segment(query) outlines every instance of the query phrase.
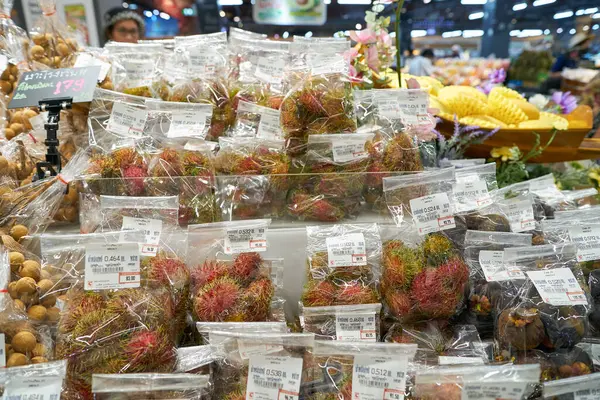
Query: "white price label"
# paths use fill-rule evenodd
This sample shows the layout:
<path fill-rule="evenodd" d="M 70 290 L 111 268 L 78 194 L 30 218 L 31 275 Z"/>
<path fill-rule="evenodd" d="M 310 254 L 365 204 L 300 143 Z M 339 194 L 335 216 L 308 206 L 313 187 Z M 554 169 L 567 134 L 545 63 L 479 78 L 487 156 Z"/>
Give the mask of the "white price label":
<path fill-rule="evenodd" d="M 5 334 L 3 333 L 1 334 L 0 335 L 0 368 L 6 366 L 6 362 L 5 343 Z"/>
<path fill-rule="evenodd" d="M 91 244 L 86 246 L 85 263 L 85 290 L 136 288 L 140 286 L 140 252 L 138 243 L 115 243 L 113 244 Z"/>
<path fill-rule="evenodd" d="M 328 255 L 328 259 L 329 267 L 334 268 L 338 267 L 359 266 L 363 266 L 367 265 L 366 247 L 363 233 L 353 233 L 348 235 L 331 237 L 326 238 L 326 244 Z"/>
<path fill-rule="evenodd" d="M 280 111 L 268 107 L 260 106 L 256 104 L 240 101 L 238 107 L 238 112 L 244 112 L 259 115 L 259 120 L 257 132 L 257 137 L 267 139 L 282 139 L 283 137 L 280 125 Z"/>
<path fill-rule="evenodd" d="M 139 218 L 124 216 L 123 218 L 122 231 L 133 230 L 142 231 L 145 236 L 145 242 L 141 247 L 141 255 L 150 256 L 156 256 L 158 250 L 163 223 L 159 219 Z M 120 233 L 120 241 L 125 241 L 125 232 Z"/>
<path fill-rule="evenodd" d="M 453 184 L 453 195 L 454 195 L 457 212 L 464 212 L 473 210 L 488 206 L 492 204 L 493 200 L 490 196 L 486 182 L 482 180 L 471 180 L 467 181 L 458 181 Z"/>
<path fill-rule="evenodd" d="M 228 255 L 246 252 L 265 252 L 267 248 L 266 228 L 250 228 L 246 229 L 231 229 L 227 230 L 224 240 L 224 252 Z"/>
<path fill-rule="evenodd" d="M 280 84 L 283 80 L 284 72 L 286 64 L 284 59 L 280 57 L 258 57 L 255 74 L 255 76 L 261 80 L 261 81 L 273 84 Z"/>
<path fill-rule="evenodd" d="M 103 61 L 95 57 L 91 54 L 87 53 L 80 53 L 77 58 L 73 67 L 75 68 L 79 67 L 100 66 L 100 70 L 98 78 L 98 82 L 104 81 L 111 67 L 111 64 Z"/>
<path fill-rule="evenodd" d="M 252 356 L 257 355 L 266 355 L 278 352 L 283 351 L 283 346 L 279 345 L 267 344 L 262 344 L 251 341 L 246 340 L 238 339 L 237 343 L 240 356 L 243 359 L 248 359 Z"/>
<path fill-rule="evenodd" d="M 302 358 L 264 355 L 254 355 L 250 357 L 248 369 L 248 376 L 246 394 L 246 400 L 299 400 L 299 395 L 303 362 Z"/>
<path fill-rule="evenodd" d="M 336 338 L 340 341 L 369 341 L 376 342 L 377 338 L 376 323 L 376 312 L 369 313 L 339 314 L 336 315 Z"/>
<path fill-rule="evenodd" d="M 600 399 L 600 381 L 597 379 L 592 379 L 577 384 L 577 389 L 573 392 L 574 400 L 596 400 Z"/>
<path fill-rule="evenodd" d="M 333 158 L 334 162 L 350 162 L 362 159 L 368 157 L 368 153 L 365 148 L 365 140 L 353 140 L 350 138 L 346 140 L 336 140 L 332 142 L 332 148 Z"/>
<path fill-rule="evenodd" d="M 4 389 L 2 399 L 13 400 L 59 400 L 61 396 L 63 381 L 63 377 L 59 376 L 45 377 L 25 376 L 18 379 L 9 379 Z"/>
<path fill-rule="evenodd" d="M 577 261 L 582 262 L 600 260 L 600 225 L 593 226 L 589 225 L 581 225 L 577 226 L 572 226 L 568 229 L 571 241 L 573 241 L 577 246 Z"/>
<path fill-rule="evenodd" d="M 521 382 L 501 382 L 495 383 L 489 382 L 481 382 L 479 383 L 465 383 L 462 392 L 462 400 L 520 400 L 524 397 L 525 391 L 527 387 L 527 383 Z"/>
<path fill-rule="evenodd" d="M 342 55 L 334 53 L 318 53 L 310 54 L 309 52 L 307 59 L 307 63 L 310 68 L 313 75 L 317 75 L 335 73 L 346 73 L 348 69 L 348 65 Z"/>
<path fill-rule="evenodd" d="M 114 102 L 110 117 L 108 121 L 106 129 L 111 132 L 122 135 L 139 137 L 143 135 L 148 114 L 146 110 L 140 108 L 132 105 L 121 102 Z"/>
<path fill-rule="evenodd" d="M 401 120 L 408 125 L 416 125 L 431 124 L 433 121 L 427 111 L 429 100 L 428 93 L 422 90 L 413 90 L 399 89 L 383 93 L 379 96 L 374 98 L 374 102 L 377 109 L 378 114 L 383 117 L 393 120 Z"/>
<path fill-rule="evenodd" d="M 504 251 L 496 251 L 482 250 L 479 254 L 479 263 L 484 273 L 487 282 L 498 281 L 503 281 L 518 278 L 524 278 L 525 276 L 519 267 L 512 265 L 506 265 L 504 262 Z"/>
<path fill-rule="evenodd" d="M 399 102 L 397 99 L 383 99 L 379 101 L 375 100 L 378 114 L 381 117 L 387 118 L 393 120 L 401 119 L 402 115 Z"/>
<path fill-rule="evenodd" d="M 569 268 L 559 268 L 555 269 L 536 271 L 527 271 L 526 273 L 533 283 L 544 302 L 555 306 L 578 305 L 587 305 L 588 303 L 584 292 L 577 281 L 572 272 Z"/>
<path fill-rule="evenodd" d="M 484 360 L 480 357 L 470 357 L 448 356 L 439 356 L 438 361 L 439 365 L 484 365 Z"/>
<path fill-rule="evenodd" d="M 535 229 L 535 222 L 533 206 L 530 200 L 523 200 L 511 203 L 504 207 L 511 226 L 511 231 L 516 233 L 520 232 L 529 231 Z"/>
<path fill-rule="evenodd" d="M 594 364 L 596 365 L 600 364 L 600 344 L 594 343 L 590 343 L 590 349 Z"/>
<path fill-rule="evenodd" d="M 209 124 L 213 113 L 207 113 L 197 110 L 174 110 L 171 114 L 171 120 L 168 132 L 167 133 L 167 137 L 171 138 L 186 137 L 200 137 L 204 138 L 206 136 L 205 127 L 208 120 Z"/>
<path fill-rule="evenodd" d="M 130 59 L 123 57 L 120 63 L 123 65 L 127 79 L 127 83 L 129 87 L 136 87 L 151 86 L 155 70 L 155 60 L 152 59 L 148 60 L 140 60 Z"/>
<path fill-rule="evenodd" d="M 354 356 L 354 361 L 352 379 L 352 400 L 403 400 L 405 393 L 408 364 L 406 357 L 390 356 L 379 356 L 358 354 Z"/>
<path fill-rule="evenodd" d="M 455 221 L 447 193 L 438 193 L 409 200 L 413 219 L 420 235 L 451 229 L 456 227 Z"/>
<path fill-rule="evenodd" d="M 209 50 L 206 46 L 201 46 L 199 47 L 191 47 L 189 51 L 190 59 L 190 68 L 192 72 L 211 75 L 216 73 L 219 66 L 224 65 L 224 57 L 213 50 Z"/>

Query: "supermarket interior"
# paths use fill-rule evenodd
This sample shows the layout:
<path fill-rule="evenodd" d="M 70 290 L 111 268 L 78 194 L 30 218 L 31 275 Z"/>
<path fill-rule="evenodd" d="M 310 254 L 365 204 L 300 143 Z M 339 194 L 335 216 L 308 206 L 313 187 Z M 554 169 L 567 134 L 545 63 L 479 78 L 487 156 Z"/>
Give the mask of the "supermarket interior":
<path fill-rule="evenodd" d="M 0 247 L 0 400 L 600 400 L 600 2 L 589 0 L 0 0 Z"/>

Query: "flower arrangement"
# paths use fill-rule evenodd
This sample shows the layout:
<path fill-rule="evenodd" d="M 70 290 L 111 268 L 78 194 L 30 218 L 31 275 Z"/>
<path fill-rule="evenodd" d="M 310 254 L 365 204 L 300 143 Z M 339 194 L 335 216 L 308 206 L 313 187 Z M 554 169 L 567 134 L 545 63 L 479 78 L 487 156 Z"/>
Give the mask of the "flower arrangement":
<path fill-rule="evenodd" d="M 504 83 L 507 77 L 506 72 L 504 68 L 500 68 L 491 72 L 488 77 L 488 82 L 483 86 L 479 86 L 476 88 L 485 94 L 485 95 L 489 95 L 493 88 L 498 85 Z"/>
<path fill-rule="evenodd" d="M 437 137 L 437 154 L 438 162 L 443 159 L 458 159 L 463 158 L 464 153 L 469 146 L 483 143 L 501 129 L 498 127 L 490 131 L 480 129 L 480 126 L 462 126 L 459 122 L 458 117 L 454 115 L 454 131 L 452 135 L 449 139 L 446 139 L 444 135 L 435 129 L 433 131 Z M 437 122 L 441 122 L 439 118 Z"/>

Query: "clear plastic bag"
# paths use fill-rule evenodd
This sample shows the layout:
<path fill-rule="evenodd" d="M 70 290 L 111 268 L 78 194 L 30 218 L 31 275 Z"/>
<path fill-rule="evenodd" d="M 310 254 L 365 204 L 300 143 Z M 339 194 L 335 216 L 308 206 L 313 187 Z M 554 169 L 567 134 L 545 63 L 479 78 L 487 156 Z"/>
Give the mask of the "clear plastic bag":
<path fill-rule="evenodd" d="M 471 167 L 477 165 L 481 165 L 486 163 L 486 158 L 476 158 L 474 159 L 454 159 L 450 160 L 448 159 L 444 159 L 440 160 L 440 168 L 447 168 L 453 166 L 458 169 L 467 167 Z"/>
<path fill-rule="evenodd" d="M 250 333 L 285 333 L 289 331 L 285 322 L 197 322 L 196 327 L 202 338 L 203 342 L 212 345 L 220 344 L 218 342 L 222 337 L 217 334 L 216 339 L 211 337 L 211 332 L 227 332 Z"/>
<path fill-rule="evenodd" d="M 114 85 L 116 91 L 131 95 L 146 97 L 163 98 L 168 95 L 168 89 L 165 82 L 161 81 L 160 70 L 161 63 L 164 63 L 162 45 L 153 43 L 151 44 L 137 44 L 110 42 L 105 45 L 105 48 L 108 52 L 113 63 L 120 65 L 120 69 L 115 69 L 112 78 Z"/>
<path fill-rule="evenodd" d="M 258 94 L 252 93 L 240 92 L 238 95 L 236 118 L 235 122 L 228 136 L 239 137 L 256 137 L 260 139 L 283 139 L 283 135 L 279 126 L 280 116 L 279 106 L 282 98 L 264 93 Z"/>
<path fill-rule="evenodd" d="M 212 105 L 206 104 L 171 102 L 150 99 L 145 102 L 148 112 L 148 117 L 145 132 L 160 139 L 167 138 L 171 139 L 190 140 L 194 139 L 199 140 L 204 140 L 210 129 L 210 122 L 212 118 Z"/>
<path fill-rule="evenodd" d="M 497 316 L 496 334 L 502 350 L 515 351 L 531 350 L 537 348 L 548 350 L 573 347 L 585 337 L 588 331 L 587 316 L 590 306 L 583 273 L 576 262 L 576 248 L 573 243 L 509 248 L 504 249 L 504 263 L 515 271 L 515 276 L 511 282 L 514 288 L 507 288 L 502 294 L 506 300 L 500 302 L 501 309 L 496 310 Z M 521 276 L 517 276 L 519 269 Z"/>
<path fill-rule="evenodd" d="M 34 45 L 29 50 L 29 55 L 39 66 L 35 69 L 56 68 L 60 68 L 63 59 L 80 48 L 74 33 L 65 22 L 60 20 L 56 12 L 56 0 L 40 0 L 40 6 L 42 10 L 42 14 L 29 31 L 29 34 Z"/>
<path fill-rule="evenodd" d="M 30 68 L 28 52 L 31 46 L 27 33 L 20 27 L 15 24 L 11 18 L 13 4 L 13 0 L 4 0 L 0 7 L 0 57 L 1 61 L 0 80 L 0 92 L 6 96 L 11 96 L 18 82 L 21 72 Z"/>
<path fill-rule="evenodd" d="M 333 340 L 357 342 L 376 342 L 380 340 L 381 336 L 380 318 L 381 304 L 378 303 L 374 304 L 368 304 L 310 307 L 304 307 L 300 304 L 301 311 L 300 320 L 304 332 L 309 332 L 314 333 L 317 340 Z"/>
<path fill-rule="evenodd" d="M 10 399 L 35 398 L 48 398 L 57 399 L 64 395 L 64 383 L 66 372 L 67 360 L 61 360 L 48 363 L 30 365 L 7 369 L 0 370 L 0 380 L 3 394 L 3 398 Z"/>
<path fill-rule="evenodd" d="M 282 215 L 289 183 L 288 173 L 290 166 L 290 162 L 283 149 L 283 141 L 248 138 L 220 138 L 219 142 L 221 147 L 215 159 L 215 167 L 217 176 L 217 203 L 221 211 L 221 219 L 228 220 L 275 217 Z"/>
<path fill-rule="evenodd" d="M 539 244 L 543 243 L 543 238 L 540 231 L 536 229 L 536 222 L 545 218 L 543 208 L 539 202 L 536 202 L 536 197 L 532 194 L 528 192 L 517 194 L 513 197 L 504 197 L 507 195 L 503 193 L 501 188 L 496 194 L 496 202 L 501 211 L 506 215 L 510 224 L 511 231 L 517 233 L 533 233 L 533 244 Z"/>
<path fill-rule="evenodd" d="M 411 225 L 398 228 L 390 228 L 382 233 L 383 240 L 381 290 L 386 314 L 404 323 L 435 319 L 448 319 L 460 313 L 464 307 L 465 293 L 469 279 L 469 270 L 460 252 L 448 237 L 441 233 L 434 233 L 421 237 Z"/>
<path fill-rule="evenodd" d="M 164 400 L 169 399 L 210 400 L 210 380 L 208 375 L 186 374 L 146 374 L 138 373 L 136 374 L 94 374 L 92 378 L 92 391 L 95 400 L 148 400 L 157 399 Z"/>
<path fill-rule="evenodd" d="M 202 346 L 181 347 L 177 349 L 177 363 L 176 372 L 180 373 L 209 374 L 211 369 L 211 364 L 219 360 L 218 354 L 218 350 L 215 346 L 207 345 L 200 345 Z"/>
<path fill-rule="evenodd" d="M 305 376 L 306 384 L 305 399 L 309 400 L 332 399 L 346 400 L 368 398 L 403 398 L 406 390 L 406 384 L 409 371 L 409 365 L 415 355 L 416 345 L 406 344 L 372 343 L 347 343 L 331 341 L 315 341 L 314 358 L 306 369 Z"/>
<path fill-rule="evenodd" d="M 214 336 L 219 335 L 219 350 L 223 360 L 217 363 L 213 375 L 215 392 L 213 397 L 233 400 L 244 399 L 248 396 L 256 398 L 272 399 L 287 395 L 303 398 L 310 385 L 306 380 L 306 369 L 310 367 L 314 341 L 314 335 L 306 333 L 255 333 L 215 332 Z"/>
<path fill-rule="evenodd" d="M 268 245 L 266 233 L 271 220 L 254 220 L 250 221 L 228 222 L 188 226 L 188 259 L 193 266 L 191 271 L 192 283 L 192 309 L 195 320 L 213 322 L 250 322 L 283 320 L 283 299 L 281 295 L 283 280 L 283 259 L 268 259 Z"/>
<path fill-rule="evenodd" d="M 467 308 L 461 317 L 461 321 L 475 325 L 483 339 L 494 338 L 494 323 L 495 319 L 494 310 L 504 308 L 498 305 L 502 298 L 501 293 L 502 289 L 501 282 L 510 280 L 512 271 L 506 268 L 504 261 L 504 249 L 511 247 L 519 247 L 531 245 L 532 234 L 475 231 L 467 230 L 465 238 L 464 258 L 470 269 L 470 285 L 469 300 L 467 304 Z"/>
<path fill-rule="evenodd" d="M 196 76 L 204 78 L 226 77 L 227 73 L 227 65 L 229 50 L 227 44 L 227 34 L 223 32 L 188 36 L 176 36 L 174 40 L 174 56 L 178 59 L 182 59 L 182 66 L 187 76 Z"/>
<path fill-rule="evenodd" d="M 416 376 L 415 393 L 417 398 L 423 400 L 457 400 L 464 399 L 471 400 L 483 398 L 508 398 L 512 400 L 525 400 L 535 393 L 536 386 L 539 382 L 540 368 L 539 364 L 519 365 L 508 365 L 460 367 L 418 370 Z"/>
<path fill-rule="evenodd" d="M 304 287 L 301 300 L 304 307 L 310 307 L 367 304 L 379 303 L 380 298 L 378 284 L 381 272 L 381 239 L 377 224 L 344 224 L 346 225 L 310 226 L 306 228 L 307 236 L 307 280 Z"/>
<path fill-rule="evenodd" d="M 576 400 L 579 398 L 585 398 L 585 396 L 591 396 L 588 398 L 592 398 L 600 393 L 600 385 L 599 381 L 600 377 L 600 373 L 591 374 L 583 376 L 579 376 L 553 381 L 545 382 L 543 390 L 543 398 L 547 400 Z"/>
<path fill-rule="evenodd" d="M 591 207 L 565 211 L 557 211 L 554 216 L 556 220 L 568 220 L 585 222 L 592 223 L 600 223 L 600 206 L 591 206 Z"/>
<path fill-rule="evenodd" d="M 574 203 L 579 208 L 586 208 L 600 204 L 600 200 L 598 190 L 594 188 L 588 188 L 579 190 L 561 191 L 566 198 L 568 202 Z"/>

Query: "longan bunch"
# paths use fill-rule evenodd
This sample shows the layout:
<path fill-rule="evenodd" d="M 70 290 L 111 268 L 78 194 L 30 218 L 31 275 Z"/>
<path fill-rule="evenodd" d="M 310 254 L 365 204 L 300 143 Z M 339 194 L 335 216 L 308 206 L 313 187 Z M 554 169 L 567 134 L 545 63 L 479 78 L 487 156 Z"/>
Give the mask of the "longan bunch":
<path fill-rule="evenodd" d="M 74 184 L 68 185 L 67 193 L 63 197 L 60 207 L 54 216 L 54 220 L 58 222 L 66 222 L 73 223 L 77 222 L 78 218 L 79 208 L 79 192 L 78 188 Z"/>
<path fill-rule="evenodd" d="M 9 63 L 5 69 L 0 76 L 0 90 L 5 96 L 10 96 L 17 86 L 18 82 L 19 71 L 16 65 Z"/>
<path fill-rule="evenodd" d="M 7 121 L 4 128 L 4 135 L 6 140 L 10 140 L 22 133 L 30 130 L 33 128 L 30 119 L 38 115 L 40 113 L 35 109 L 28 108 L 24 109 L 9 110 L 8 114 Z M 0 76 L 0 87 L 2 84 L 2 79 Z"/>
<path fill-rule="evenodd" d="M 16 251 L 9 252 L 9 257 L 11 272 L 18 279 L 9 284 L 8 289 L 9 294 L 13 300 L 15 307 L 27 313 L 30 320 L 38 323 L 45 322 L 53 323 L 58 321 L 60 313 L 60 309 L 56 306 L 57 299 L 56 295 L 50 293 L 55 285 L 49 272 L 42 269 L 40 263 L 35 260 L 27 259 L 23 253 Z"/>
<path fill-rule="evenodd" d="M 62 60 L 78 50 L 78 45 L 76 40 L 72 38 L 65 38 L 57 32 L 52 33 L 42 33 L 32 36 L 33 45 L 30 50 L 30 55 L 32 59 L 51 68 L 60 68 Z"/>
<path fill-rule="evenodd" d="M 0 329 L 5 335 L 5 344 L 6 366 L 11 367 L 43 363 L 47 362 L 51 355 L 49 350 L 42 342 L 40 334 L 29 321 L 13 321 L 2 324 Z"/>

